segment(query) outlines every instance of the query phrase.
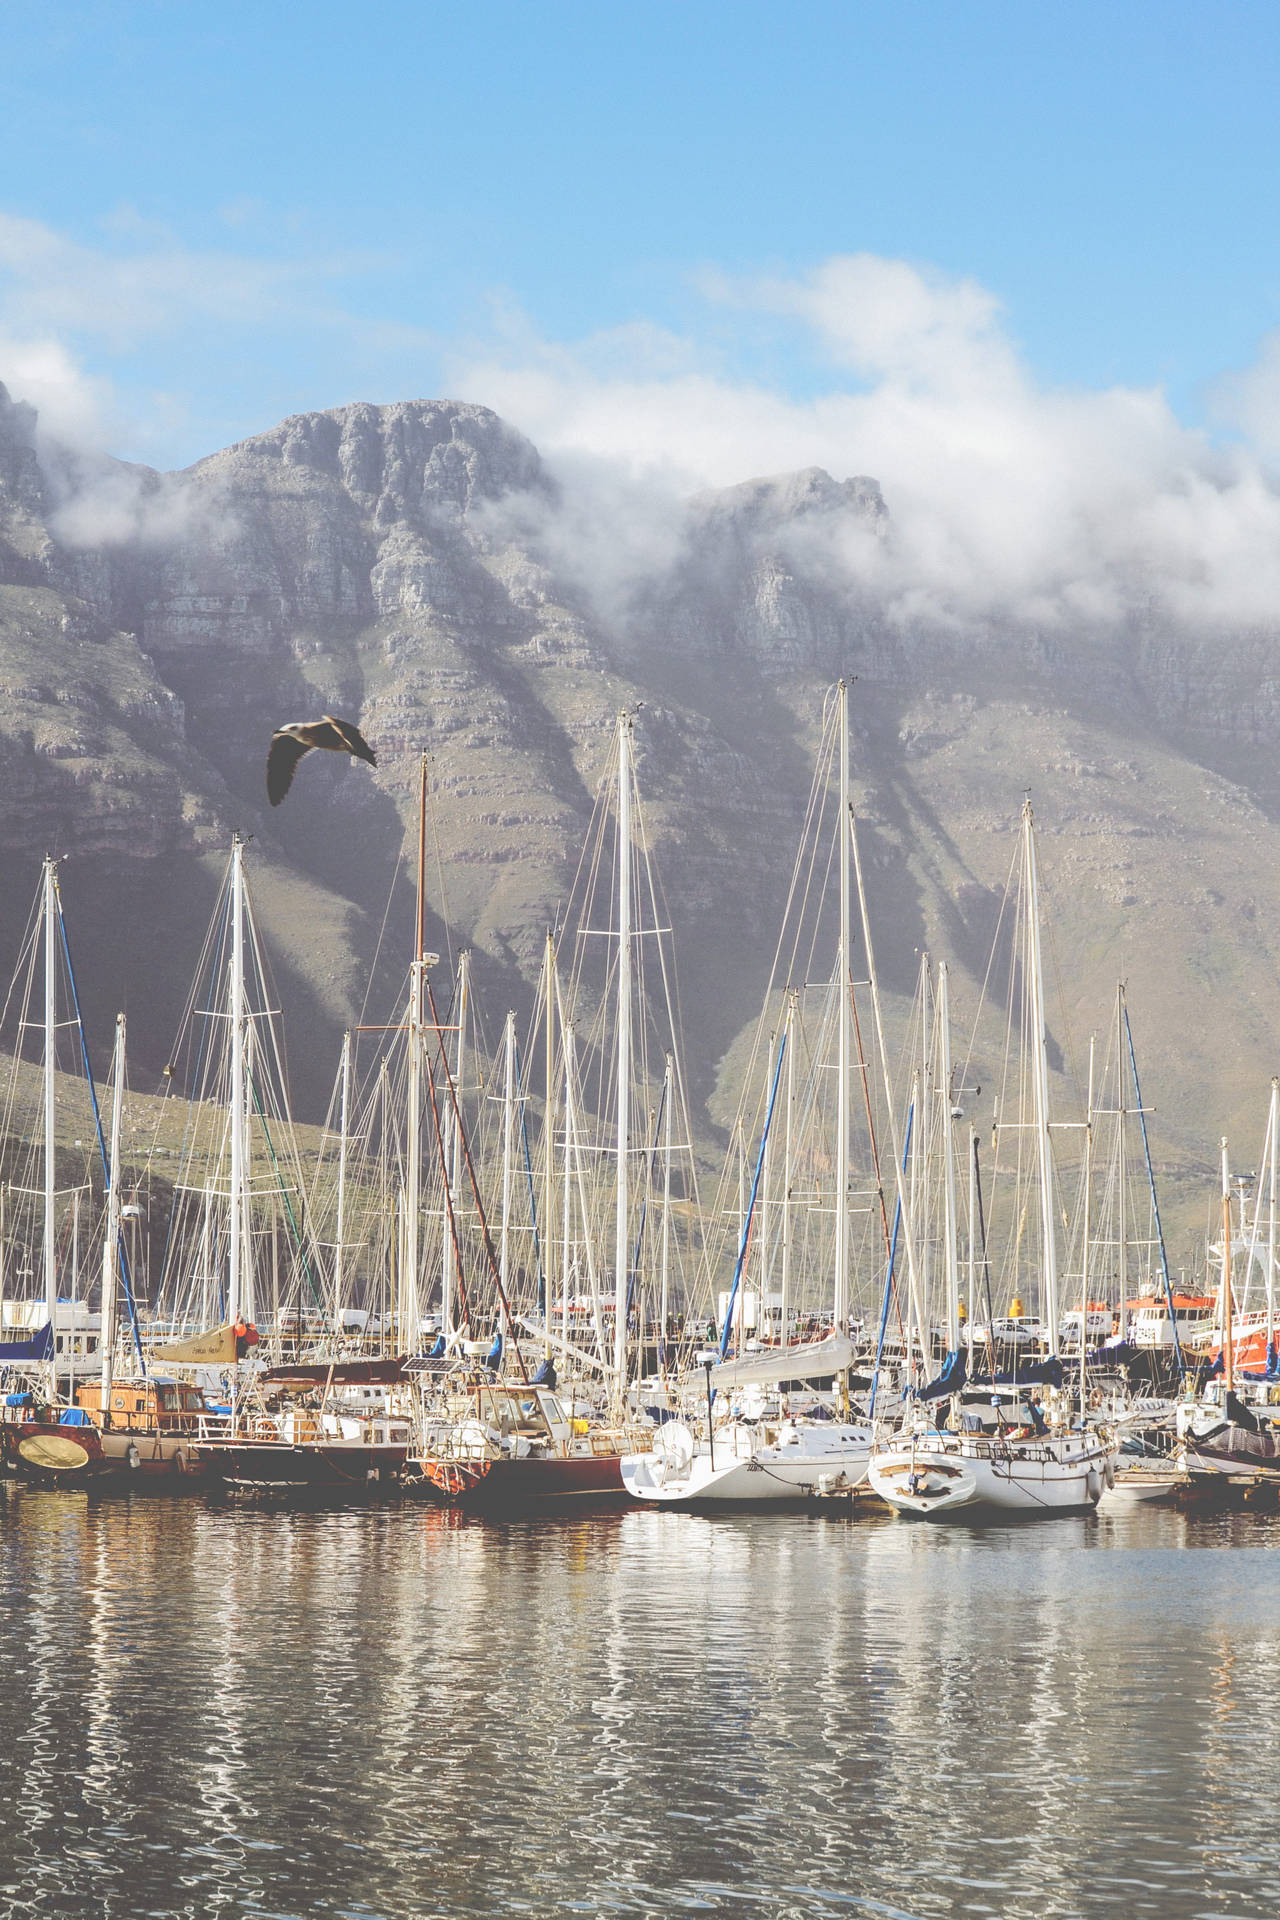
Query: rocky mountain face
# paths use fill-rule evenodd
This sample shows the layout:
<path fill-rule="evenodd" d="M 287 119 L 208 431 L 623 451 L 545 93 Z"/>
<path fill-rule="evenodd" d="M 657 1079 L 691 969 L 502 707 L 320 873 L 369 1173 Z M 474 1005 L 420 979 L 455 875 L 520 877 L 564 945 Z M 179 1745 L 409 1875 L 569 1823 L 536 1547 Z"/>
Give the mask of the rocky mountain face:
<path fill-rule="evenodd" d="M 808 471 L 749 483 L 689 504 L 678 557 L 632 594 L 625 618 L 605 617 L 530 528 L 555 522 L 558 489 L 533 448 L 487 409 L 443 402 L 351 407 L 297 417 L 172 476 L 76 456 L 37 441 L 35 416 L 0 390 L 0 942 L 14 953 L 46 848 L 69 856 L 62 883 L 88 1010 L 105 1047 L 115 1006 L 129 1008 L 140 1082 L 165 1059 L 233 828 L 252 834 L 255 897 L 289 1022 L 295 1097 L 312 1115 L 324 1105 L 342 1028 L 367 1003 L 381 1019 L 408 948 L 411 916 L 407 846 L 421 749 L 429 750 L 435 814 L 430 870 L 433 943 L 472 946 L 492 1022 L 528 999 L 544 936 L 572 880 L 618 709 L 643 702 L 635 733 L 649 836 L 674 922 L 692 1087 L 710 1138 L 728 1114 L 736 1043 L 757 1009 L 791 870 L 826 687 L 856 675 L 857 784 L 883 977 L 894 994 L 909 994 L 922 948 L 953 961 L 960 1017 L 982 980 L 1024 790 L 1032 789 L 1041 830 L 1058 1051 L 1065 1069 L 1106 1021 L 1116 979 L 1126 978 L 1156 1139 L 1191 1221 L 1222 1130 L 1252 1165 L 1278 1046 L 1280 912 L 1280 633 L 1175 633 L 1152 618 L 1099 632 L 893 622 L 831 559 L 841 536 L 891 538 L 893 514 L 874 481 Z M 378 772 L 313 755 L 278 813 L 266 808 L 261 769 L 274 726 L 329 710 L 356 718 L 379 752 Z M 369 982 L 389 897 L 381 974 Z"/>

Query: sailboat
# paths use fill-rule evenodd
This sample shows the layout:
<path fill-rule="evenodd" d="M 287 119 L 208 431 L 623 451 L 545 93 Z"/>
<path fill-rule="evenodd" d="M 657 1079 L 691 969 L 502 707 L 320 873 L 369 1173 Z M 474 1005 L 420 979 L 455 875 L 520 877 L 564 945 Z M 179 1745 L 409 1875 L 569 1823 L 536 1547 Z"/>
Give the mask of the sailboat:
<path fill-rule="evenodd" d="M 13 1135 L 23 1041 L 28 1028 L 41 1035 L 40 1183 L 9 1190 L 22 1199 L 39 1202 L 39 1268 L 43 1282 L 43 1300 L 28 1304 L 23 1337 L 0 1344 L 0 1375 L 6 1386 L 0 1441 L 7 1464 L 20 1473 L 49 1483 L 72 1485 L 99 1478 L 108 1468 L 98 1434 L 73 1402 L 76 1384 L 96 1362 L 101 1343 L 101 1320 L 92 1322 L 97 1339 L 85 1339 L 91 1323 L 85 1302 L 77 1299 L 80 1203 L 84 1185 L 72 1190 L 72 1298 L 64 1301 L 59 1294 L 58 1208 L 65 1195 L 58 1190 L 58 1037 L 63 1027 L 72 1029 L 87 1100 L 85 1116 L 101 1147 L 101 1130 L 60 892 L 57 860 L 46 856 L 37 903 L 24 948 L 26 975 L 5 1116 L 5 1133 Z M 42 959 L 43 1009 L 39 1021 L 34 1016 L 37 955 Z M 0 1224 L 0 1301 L 4 1294 L 5 1235 Z M 70 1001 L 70 1019 L 60 1018 L 60 983 Z M 16 1325 L 12 1302 L 7 1317 L 10 1332 Z M 0 1310 L 0 1332 L 7 1316 Z"/>
<path fill-rule="evenodd" d="M 493 1364 L 485 1367 L 456 1340 L 447 1294 L 443 1298 L 437 1370 L 422 1373 L 421 1442 L 408 1463 L 407 1485 L 436 1502 L 509 1511 L 623 1499 L 620 1456 L 635 1438 L 626 1432 L 633 1324 L 637 1311 L 637 1220 L 645 1216 L 635 1174 L 636 1033 L 637 846 L 647 860 L 635 789 L 633 714 L 623 711 L 616 720 L 613 760 L 601 786 L 584 863 L 586 894 L 575 889 L 563 938 L 575 937 L 575 972 L 566 991 L 555 964 L 556 943 L 549 934 L 539 998 L 545 1070 L 540 1181 L 528 1146 L 525 1095 L 513 1014 L 505 1022 L 497 1101 L 502 1115 L 496 1248 L 484 1236 L 491 1271 L 483 1278 L 497 1305 Z M 575 1011 L 582 951 L 605 930 L 592 925 L 594 875 L 606 868 L 610 818 L 613 844 L 612 927 L 606 936 L 613 959 L 597 1004 L 600 1023 L 612 1012 L 612 1137 L 603 1138 L 608 1115 L 597 1115 L 600 1137 L 586 1145 Z M 590 1334 L 585 1336 L 570 1305 L 579 1252 L 589 1276 Z M 601 1214 L 612 1201 L 613 1297 L 602 1288 L 604 1230 Z M 536 1299 L 516 1297 L 524 1262 L 515 1258 L 517 1238 L 524 1240 L 536 1278 Z M 557 1392 L 557 1378 L 589 1375 L 590 1388 Z M 454 1167 L 461 1117 L 454 1102 L 449 1141 Z M 593 1051 L 601 1067 L 611 1053 L 601 1026 Z M 454 1085 L 441 1049 L 442 1076 L 451 1095 Z M 523 1221 L 515 1202 L 518 1188 L 528 1201 Z M 580 1396 L 591 1407 L 586 1419 L 577 1413 Z M 449 1231 L 456 1237 L 456 1216 L 449 1203 Z M 472 1194 L 478 1220 L 482 1212 L 478 1188 Z M 612 1182 L 598 1177 L 611 1164 Z"/>
<path fill-rule="evenodd" d="M 656 1431 L 651 1450 L 623 1459 L 622 1473 L 627 1492 L 637 1501 L 667 1507 L 734 1505 L 802 1506 L 817 1493 L 855 1487 L 865 1478 L 875 1433 L 870 1421 L 857 1416 L 844 1390 L 835 1409 L 819 1402 L 816 1417 L 790 1408 L 782 1389 L 803 1392 L 808 1383 L 846 1380 L 855 1350 L 850 1334 L 851 1108 L 855 1060 L 852 957 L 855 880 L 879 1032 L 878 992 L 850 797 L 849 686 L 841 680 L 829 712 L 808 815 L 815 820 L 834 755 L 837 765 L 836 847 L 839 881 L 839 919 L 833 983 L 836 1093 L 833 1144 L 825 1148 L 833 1163 L 830 1325 L 818 1338 L 789 1341 L 793 1294 L 791 1229 L 794 1223 L 791 1166 L 795 1093 L 796 995 L 788 992 L 786 1017 L 772 1060 L 763 1125 L 748 1198 L 742 1210 L 733 1275 L 724 1300 L 717 1352 L 701 1356 L 706 1417 L 667 1421 Z M 763 1211 L 762 1198 L 775 1126 L 782 1132 L 782 1281 L 778 1306 L 780 1342 L 744 1344 L 747 1269 Z M 751 1388 L 776 1390 L 770 1411 L 757 1418 L 734 1417 L 733 1396 Z M 771 1290 L 758 1282 L 751 1302 L 757 1310 Z M 691 1414 L 699 1386 L 696 1376 L 686 1390 Z M 756 1254 L 767 1283 L 764 1257 Z"/>
<path fill-rule="evenodd" d="M 1024 1020 L 1030 1048 L 1031 1119 L 1040 1220 L 1039 1260 L 1046 1359 L 1040 1368 L 1026 1366 L 1011 1394 L 993 1393 L 985 1406 L 947 1394 L 954 1424 L 938 1425 L 922 1414 L 910 1430 L 875 1451 L 867 1476 L 872 1489 L 900 1514 L 927 1519 L 979 1516 L 992 1511 L 1030 1516 L 1094 1508 L 1114 1471 L 1115 1437 L 1081 1420 L 1071 1424 L 1061 1396 L 1056 1180 L 1049 1115 L 1046 1029 L 1034 817 L 1029 799 L 1022 809 L 1020 843 Z M 1047 1420 L 1036 1400 L 1027 1375 L 1046 1375 L 1051 1386 Z"/>
<path fill-rule="evenodd" d="M 228 1487 L 342 1489 L 396 1476 L 408 1445 L 407 1421 L 372 1417 L 342 1403 L 348 1385 L 368 1385 L 365 1362 L 355 1382 L 342 1362 L 264 1367 L 255 1321 L 264 1304 L 277 1318 L 280 1304 L 279 1250 L 283 1223 L 288 1264 L 317 1301 L 322 1298 L 319 1259 L 303 1205 L 303 1175 L 284 1092 L 279 1045 L 247 883 L 243 840 L 236 834 L 209 941 L 208 999 L 192 1008 L 200 1021 L 174 1051 L 175 1062 L 188 1053 L 193 1061 L 192 1100 L 159 1294 L 170 1303 L 171 1337 L 153 1343 L 148 1371 L 220 1378 L 229 1399 L 218 1411 L 198 1411 L 195 1434 L 183 1442 L 183 1462 Z M 173 1382 L 179 1397 L 196 1394 L 194 1385 Z M 208 1030 L 224 1039 L 225 1046 L 208 1045 Z M 181 1397 L 172 1412 L 186 1413 Z"/>
<path fill-rule="evenodd" d="M 1178 1466 L 1191 1475 L 1261 1479 L 1280 1485 L 1280 1425 L 1275 1424 L 1269 1404 L 1274 1367 L 1242 1368 L 1236 1328 L 1237 1308 L 1234 1291 L 1233 1256 L 1238 1242 L 1233 1234 L 1231 1181 L 1227 1138 L 1221 1138 L 1221 1279 L 1217 1313 L 1220 1338 L 1210 1377 L 1199 1400 L 1186 1401 L 1178 1408 Z M 1264 1164 L 1268 1170 L 1270 1191 L 1269 1254 L 1274 1250 L 1275 1138 L 1277 1087 L 1274 1081 Z M 1266 1408 L 1248 1404 L 1250 1373 L 1255 1393 L 1260 1389 Z M 1254 1234 L 1245 1244 L 1251 1258 L 1256 1249 L 1258 1220 L 1256 1211 Z M 1267 1319 L 1273 1317 L 1269 1257 Z"/>

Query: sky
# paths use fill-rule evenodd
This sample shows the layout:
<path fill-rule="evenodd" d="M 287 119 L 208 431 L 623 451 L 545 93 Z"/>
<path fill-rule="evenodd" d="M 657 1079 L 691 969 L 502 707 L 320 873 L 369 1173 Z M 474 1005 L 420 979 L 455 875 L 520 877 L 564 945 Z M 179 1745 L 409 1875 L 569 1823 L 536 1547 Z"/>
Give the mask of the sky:
<path fill-rule="evenodd" d="M 494 405 L 568 472 L 654 477 L 685 491 L 809 463 L 880 478 L 923 576 L 981 595 L 1021 592 L 1032 614 L 1104 591 L 1080 555 L 1118 518 L 1107 567 L 1163 566 L 1197 527 L 1186 587 L 1280 550 L 1272 468 L 1280 453 L 1280 7 L 1243 0 L 1078 1 L 690 0 L 335 4 L 186 0 L 50 5 L 0 0 L 0 380 L 40 407 L 45 430 L 162 467 L 179 467 L 295 412 L 361 400 L 449 397 Z M 1254 597 L 1280 590 L 1270 559 Z"/>

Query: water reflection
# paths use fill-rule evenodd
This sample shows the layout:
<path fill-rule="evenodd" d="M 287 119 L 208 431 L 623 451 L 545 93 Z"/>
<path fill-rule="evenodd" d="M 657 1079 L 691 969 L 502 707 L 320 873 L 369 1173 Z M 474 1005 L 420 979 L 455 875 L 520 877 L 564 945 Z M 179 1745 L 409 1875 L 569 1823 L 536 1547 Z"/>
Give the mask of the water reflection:
<path fill-rule="evenodd" d="M 1280 1640 L 1278 1561 L 1280 1520 L 1252 1514 L 1203 1518 L 1155 1509 L 1026 1527 L 938 1530 L 893 1521 L 636 1513 L 498 1526 L 415 1509 L 316 1513 L 245 1511 L 145 1498 L 102 1503 L 1 1489 L 0 1629 L 8 1723 L 0 1759 L 0 1892 L 22 1915 L 326 1915 L 395 1920 L 424 1915 L 702 1913 L 940 1915 L 1272 1915 L 1280 1853 L 1262 1780 L 1280 1728 L 1268 1680 Z"/>

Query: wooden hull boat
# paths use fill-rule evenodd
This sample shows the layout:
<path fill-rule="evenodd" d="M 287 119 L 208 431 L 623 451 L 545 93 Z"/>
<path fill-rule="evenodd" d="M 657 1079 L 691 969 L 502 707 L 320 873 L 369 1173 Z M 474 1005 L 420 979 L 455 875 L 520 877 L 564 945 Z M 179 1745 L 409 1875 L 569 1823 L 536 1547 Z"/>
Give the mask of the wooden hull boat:
<path fill-rule="evenodd" d="M 90 1424 L 76 1425 L 39 1421 L 28 1421 L 4 1430 L 8 1463 L 20 1477 L 36 1484 L 47 1486 L 80 1487 L 101 1483 L 112 1470 L 112 1463 L 105 1457 L 99 1432 Z"/>
<path fill-rule="evenodd" d="M 196 1446 L 196 1462 L 212 1479 L 226 1485 L 263 1490 L 320 1489 L 331 1491 L 365 1492 L 370 1486 L 397 1483 L 408 1453 L 407 1442 L 383 1443 L 347 1439 L 336 1436 L 299 1442 L 248 1437 L 202 1440 Z"/>
<path fill-rule="evenodd" d="M 605 1504 L 622 1505 L 626 1499 L 618 1454 L 584 1454 L 579 1455 L 489 1459 L 428 1456 L 408 1464 L 406 1488 L 434 1502 L 473 1511 L 516 1512 Z"/>

